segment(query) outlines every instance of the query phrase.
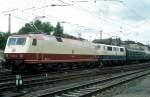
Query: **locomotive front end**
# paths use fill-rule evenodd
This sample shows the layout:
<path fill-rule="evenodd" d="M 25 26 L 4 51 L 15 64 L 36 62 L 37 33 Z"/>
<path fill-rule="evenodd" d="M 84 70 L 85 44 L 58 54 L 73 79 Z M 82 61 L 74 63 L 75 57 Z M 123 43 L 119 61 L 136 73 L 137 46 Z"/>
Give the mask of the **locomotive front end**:
<path fill-rule="evenodd" d="M 23 36 L 10 36 L 7 41 L 7 42 L 4 53 L 5 55 L 6 64 L 5 65 L 6 67 L 12 69 L 14 71 L 19 71 L 24 64 L 24 53 L 26 53 L 27 49 L 27 37 Z"/>

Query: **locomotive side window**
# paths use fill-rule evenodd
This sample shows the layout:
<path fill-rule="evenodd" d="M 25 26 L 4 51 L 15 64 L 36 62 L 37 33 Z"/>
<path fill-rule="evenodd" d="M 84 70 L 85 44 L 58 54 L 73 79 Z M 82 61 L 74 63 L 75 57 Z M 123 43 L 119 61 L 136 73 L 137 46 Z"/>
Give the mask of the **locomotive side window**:
<path fill-rule="evenodd" d="M 60 37 L 56 37 L 56 38 L 58 42 L 62 42 L 62 39 Z"/>
<path fill-rule="evenodd" d="M 9 38 L 8 45 L 15 45 L 16 43 L 16 38 Z"/>
<path fill-rule="evenodd" d="M 37 45 L 37 39 L 33 39 L 32 45 L 35 46 Z"/>
<path fill-rule="evenodd" d="M 119 52 L 119 48 L 117 48 L 118 53 Z"/>
<path fill-rule="evenodd" d="M 107 47 L 108 52 L 109 51 L 112 51 L 112 47 Z"/>
<path fill-rule="evenodd" d="M 124 49 L 122 48 L 120 48 L 120 52 L 124 52 Z"/>
<path fill-rule="evenodd" d="M 101 46 L 99 45 L 97 46 L 95 46 L 96 51 L 97 50 L 101 48 Z"/>
<path fill-rule="evenodd" d="M 115 47 L 113 47 L 113 51 L 117 51 L 117 48 Z"/>
<path fill-rule="evenodd" d="M 26 38 L 17 38 L 16 46 L 17 45 L 25 45 L 26 41 Z"/>
<path fill-rule="evenodd" d="M 105 45 L 104 47 L 103 45 L 103 50 L 107 50 Z"/>
<path fill-rule="evenodd" d="M 99 45 L 96 47 L 99 49 L 102 47 Z"/>

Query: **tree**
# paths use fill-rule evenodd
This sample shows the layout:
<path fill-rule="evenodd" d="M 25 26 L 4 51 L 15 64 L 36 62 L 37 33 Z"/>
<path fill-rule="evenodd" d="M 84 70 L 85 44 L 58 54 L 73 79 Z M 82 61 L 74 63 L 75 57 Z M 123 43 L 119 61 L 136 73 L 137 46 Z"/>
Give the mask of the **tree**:
<path fill-rule="evenodd" d="M 43 32 L 47 33 L 48 35 L 52 34 L 50 33 L 54 31 L 54 27 L 48 22 L 45 22 L 42 24 L 42 28 Z"/>
<path fill-rule="evenodd" d="M 10 34 L 0 34 L 0 49 L 5 49 L 5 44 L 6 46 L 7 39 L 9 35 Z"/>
<path fill-rule="evenodd" d="M 54 36 L 63 37 L 63 28 L 60 24 L 59 22 L 58 22 L 54 30 L 53 36 L 54 34 Z"/>
<path fill-rule="evenodd" d="M 36 32 L 35 31 L 33 27 L 30 23 L 26 23 L 24 27 L 21 28 L 18 32 L 18 34 L 28 34 L 32 32 Z"/>
<path fill-rule="evenodd" d="M 33 21 L 29 23 L 26 23 L 25 26 L 22 27 L 18 32 L 18 34 L 28 34 L 32 33 L 37 34 L 42 33 L 51 34 L 52 31 L 54 31 L 54 27 L 48 22 L 41 22 L 40 20 L 36 20 L 36 21 L 33 22 Z"/>

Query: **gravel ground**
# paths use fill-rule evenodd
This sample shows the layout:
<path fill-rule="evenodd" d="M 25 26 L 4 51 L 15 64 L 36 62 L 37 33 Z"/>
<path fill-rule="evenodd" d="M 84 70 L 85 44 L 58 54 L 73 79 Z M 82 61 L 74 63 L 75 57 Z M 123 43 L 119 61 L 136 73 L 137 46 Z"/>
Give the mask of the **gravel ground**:
<path fill-rule="evenodd" d="M 142 82 L 137 82 L 136 85 L 130 87 L 123 93 L 112 97 L 150 97 L 150 75 L 147 76 L 140 81 Z"/>
<path fill-rule="evenodd" d="M 124 84 L 123 85 L 112 88 L 109 90 L 107 90 L 98 94 L 92 97 L 150 97 L 150 75 L 143 77 L 135 80 L 128 83 Z"/>

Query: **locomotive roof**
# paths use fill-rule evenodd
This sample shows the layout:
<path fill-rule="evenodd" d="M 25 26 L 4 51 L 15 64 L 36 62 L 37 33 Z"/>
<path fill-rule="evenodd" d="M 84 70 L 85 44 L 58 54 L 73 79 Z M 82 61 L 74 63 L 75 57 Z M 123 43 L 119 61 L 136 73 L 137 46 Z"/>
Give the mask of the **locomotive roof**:
<path fill-rule="evenodd" d="M 46 36 L 47 37 L 53 37 L 50 35 L 38 34 L 26 34 L 22 35 L 13 35 L 9 37 L 28 37 L 38 39 L 44 40 Z"/>
<path fill-rule="evenodd" d="M 115 47 L 124 48 L 126 47 L 120 46 L 110 45 L 97 43 L 93 43 L 96 45 L 104 46 Z"/>
<path fill-rule="evenodd" d="M 49 35 L 41 34 L 27 34 L 23 35 L 13 35 L 9 37 L 28 37 L 40 40 L 52 40 L 49 38 L 53 38 L 56 39 L 56 36 Z M 85 40 L 78 40 L 66 38 L 59 37 L 63 39 L 63 42 L 68 42 L 69 44 L 69 42 L 73 43 L 77 43 L 83 41 L 81 42 L 88 43 L 89 43 L 89 41 Z M 123 48 L 125 47 L 119 46 L 110 45 L 102 44 L 94 43 L 90 42 L 92 44 L 99 45 L 108 46 L 115 47 L 119 47 Z"/>
<path fill-rule="evenodd" d="M 13 35 L 9 37 L 28 37 L 40 40 L 51 40 L 53 39 L 51 38 L 56 39 L 56 36 L 49 35 L 41 34 L 27 34 L 23 35 Z M 57 38 L 61 38 L 63 41 L 64 42 L 82 42 L 80 41 L 84 42 L 88 42 L 86 43 L 90 42 L 86 40 L 79 40 L 67 38 L 59 37 Z"/>

